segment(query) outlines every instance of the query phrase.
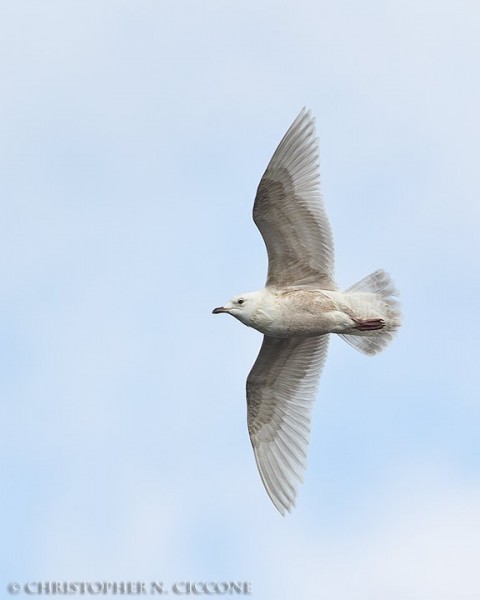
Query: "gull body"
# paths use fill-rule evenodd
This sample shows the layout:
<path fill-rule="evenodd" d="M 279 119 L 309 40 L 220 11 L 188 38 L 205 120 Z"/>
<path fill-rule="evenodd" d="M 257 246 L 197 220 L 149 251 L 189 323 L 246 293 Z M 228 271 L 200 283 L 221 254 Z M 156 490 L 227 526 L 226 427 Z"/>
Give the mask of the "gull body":
<path fill-rule="evenodd" d="M 387 306 L 373 293 L 344 293 L 340 291 L 294 288 L 281 290 L 265 288 L 258 291 L 246 293 L 234 298 L 224 306 L 214 309 L 214 314 L 229 313 L 244 324 L 257 330 L 267 336 L 279 338 L 298 336 L 299 337 L 314 337 L 330 333 L 359 335 L 361 322 L 369 321 L 368 314 L 377 315 L 371 328 L 365 331 L 381 329 L 385 328 L 385 317 L 392 318 Z"/>
<path fill-rule="evenodd" d="M 381 351 L 391 340 L 402 323 L 396 290 L 389 275 L 382 270 L 375 271 L 346 290 L 339 288 L 334 279 L 333 239 L 320 191 L 318 148 L 313 119 L 309 111 L 303 109 L 280 142 L 259 184 L 254 205 L 253 218 L 265 241 L 269 260 L 267 279 L 264 289 L 235 296 L 223 306 L 214 309 L 212 313 L 227 313 L 263 334 L 263 345 L 247 379 L 248 428 L 259 473 L 269 496 L 281 514 L 291 510 L 295 503 L 298 483 L 302 480 L 310 434 L 311 412 L 327 351 L 329 334 L 337 334 L 363 354 L 373 355 Z"/>

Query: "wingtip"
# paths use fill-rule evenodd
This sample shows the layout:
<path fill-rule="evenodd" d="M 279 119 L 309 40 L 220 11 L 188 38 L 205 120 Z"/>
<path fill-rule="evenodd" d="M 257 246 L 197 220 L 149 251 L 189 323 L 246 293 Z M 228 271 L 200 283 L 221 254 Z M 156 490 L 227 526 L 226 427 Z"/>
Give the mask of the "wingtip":
<path fill-rule="evenodd" d="M 313 124 L 315 123 L 315 118 L 310 108 L 304 105 L 301 109 L 293 123 L 297 123 L 304 120 L 308 120 L 309 121 Z"/>
<path fill-rule="evenodd" d="M 275 469 L 269 458 L 267 449 L 260 446 L 253 445 L 254 453 L 255 458 L 260 476 L 266 491 L 271 501 L 279 513 L 284 517 L 294 508 L 296 500 L 297 489 L 295 483 L 291 481 L 282 481 L 278 479 Z"/>

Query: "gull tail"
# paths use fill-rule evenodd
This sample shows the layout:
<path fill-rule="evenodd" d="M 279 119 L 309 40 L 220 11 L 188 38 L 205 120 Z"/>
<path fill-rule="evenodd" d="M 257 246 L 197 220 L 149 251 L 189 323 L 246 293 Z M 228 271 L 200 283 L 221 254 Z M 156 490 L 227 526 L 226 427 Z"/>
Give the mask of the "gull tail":
<path fill-rule="evenodd" d="M 345 297 L 357 317 L 366 323 L 383 322 L 380 328 L 360 330 L 346 334 L 339 334 L 343 339 L 353 347 L 364 354 L 371 355 L 377 354 L 385 348 L 393 338 L 402 322 L 402 317 L 400 305 L 397 299 L 398 293 L 390 276 L 384 270 L 377 270 L 353 285 L 345 291 Z"/>

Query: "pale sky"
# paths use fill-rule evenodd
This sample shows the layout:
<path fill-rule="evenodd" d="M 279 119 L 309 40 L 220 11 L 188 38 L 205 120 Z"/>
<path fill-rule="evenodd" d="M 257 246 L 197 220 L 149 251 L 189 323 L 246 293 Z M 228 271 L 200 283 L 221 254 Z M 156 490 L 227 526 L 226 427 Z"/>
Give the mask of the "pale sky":
<path fill-rule="evenodd" d="M 2 590 L 11 582 L 81 580 L 250 581 L 253 597 L 262 600 L 479 600 L 478 559 L 480 552 L 480 395 L 478 390 L 479 206 L 480 7 L 475 1 L 351 1 L 108 0 L 0 2 L 0 394 L 2 491 L 0 495 Z M 339 339 L 332 339 L 314 413 L 308 467 L 294 513 L 282 519 L 268 499 L 257 472 L 246 428 L 245 380 L 258 351 L 262 336 L 232 319 L 212 316 L 210 311 L 237 293 L 261 288 L 266 276 L 266 251 L 250 216 L 256 187 L 274 149 L 303 105 L 315 114 L 320 143 L 322 188 L 335 239 L 338 283 L 346 287 L 378 267 L 390 272 L 400 291 L 406 320 L 396 340 L 380 357 L 365 358 Z"/>

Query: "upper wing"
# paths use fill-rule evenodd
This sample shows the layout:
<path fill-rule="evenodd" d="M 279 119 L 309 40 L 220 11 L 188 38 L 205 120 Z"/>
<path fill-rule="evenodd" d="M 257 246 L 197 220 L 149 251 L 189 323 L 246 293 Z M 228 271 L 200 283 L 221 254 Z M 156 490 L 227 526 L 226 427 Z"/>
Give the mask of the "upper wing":
<path fill-rule="evenodd" d="M 328 335 L 305 338 L 273 338 L 265 336 L 260 352 L 247 380 L 248 428 L 259 472 L 267 492 L 276 507 L 282 515 L 294 506 L 297 484 L 301 481 L 306 465 L 306 452 L 309 440 L 312 405 L 315 399 L 319 378 L 326 356 L 328 344 Z"/>
<path fill-rule="evenodd" d="M 325 289 L 335 289 L 334 272 L 333 237 L 320 192 L 318 142 L 315 136 L 314 119 L 309 111 L 303 108 L 278 146 L 260 182 L 254 203 L 253 218 L 262 235 L 266 245 L 269 259 L 267 286 L 284 287 L 295 285 L 311 285 Z"/>

